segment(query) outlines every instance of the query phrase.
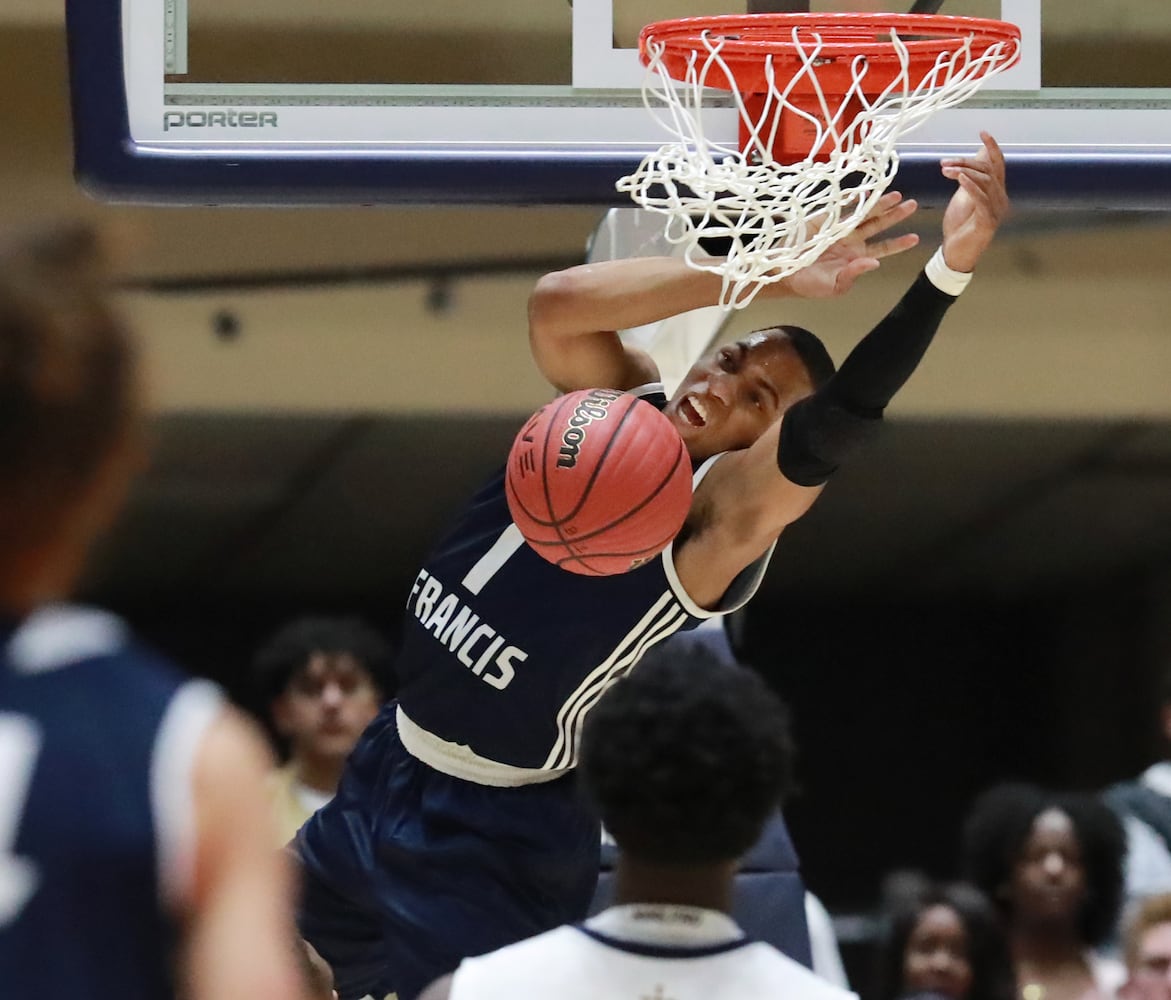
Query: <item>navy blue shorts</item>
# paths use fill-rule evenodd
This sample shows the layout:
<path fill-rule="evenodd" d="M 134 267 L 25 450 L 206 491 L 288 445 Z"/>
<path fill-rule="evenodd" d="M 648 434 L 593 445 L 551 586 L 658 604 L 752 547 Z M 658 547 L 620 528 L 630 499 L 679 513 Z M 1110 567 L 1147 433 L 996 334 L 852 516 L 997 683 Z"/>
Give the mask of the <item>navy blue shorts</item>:
<path fill-rule="evenodd" d="M 478 785 L 439 773 L 410 755 L 400 743 L 391 703 L 368 728 L 349 759 L 336 797 L 306 823 L 293 843 L 302 871 L 302 893 L 297 920 L 302 934 L 332 966 L 341 1000 L 397 992 L 401 1000 L 410 1000 L 438 976 L 453 971 L 463 958 L 482 954 L 586 915 L 599 871 L 599 826 L 572 774 L 548 783 L 509 788 Z"/>

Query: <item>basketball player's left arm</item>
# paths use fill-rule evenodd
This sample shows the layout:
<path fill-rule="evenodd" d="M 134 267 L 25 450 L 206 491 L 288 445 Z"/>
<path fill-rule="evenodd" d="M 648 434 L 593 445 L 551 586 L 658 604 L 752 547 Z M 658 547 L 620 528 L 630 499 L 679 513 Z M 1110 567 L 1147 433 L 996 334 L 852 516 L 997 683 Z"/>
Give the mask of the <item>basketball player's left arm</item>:
<path fill-rule="evenodd" d="M 192 780 L 196 838 L 192 887 L 184 906 L 183 993 L 191 1000 L 222 1000 L 229 997 L 270 1000 L 306 1000 L 306 984 L 296 960 L 292 881 L 281 853 L 273 849 L 276 833 L 263 782 L 272 762 L 266 743 L 254 725 L 234 709 L 223 713 L 208 729 L 197 752 Z"/>
<path fill-rule="evenodd" d="M 659 379 L 658 367 L 646 352 L 623 345 L 617 332 L 658 321 L 719 302 L 722 286 L 721 276 L 691 267 L 679 257 L 644 257 L 591 263 L 544 275 L 536 285 L 529 299 L 529 333 L 532 355 L 545 378 L 562 392 L 598 387 L 627 390 Z M 877 268 L 881 258 L 905 251 L 917 243 L 917 236 L 909 234 L 879 240 L 874 238 L 910 217 L 918 207 L 912 199 L 904 201 L 898 191 L 883 195 L 868 218 L 851 234 L 829 248 L 814 264 L 782 280 L 762 287 L 760 299 L 837 297 L 846 293 L 861 275 Z"/>
<path fill-rule="evenodd" d="M 886 405 L 917 367 L 944 316 L 1008 213 L 1004 159 L 993 137 L 982 132 L 983 148 L 975 156 L 942 161 L 942 173 L 959 184 L 944 213 L 942 247 L 893 310 L 856 346 L 837 373 L 818 390 L 795 404 L 750 447 L 721 457 L 697 488 L 685 541 L 677 545 L 674 557 L 678 576 L 691 597 L 704 607 L 715 608 L 738 573 L 765 553 L 785 528 L 808 510 L 835 469 L 877 431 Z"/>

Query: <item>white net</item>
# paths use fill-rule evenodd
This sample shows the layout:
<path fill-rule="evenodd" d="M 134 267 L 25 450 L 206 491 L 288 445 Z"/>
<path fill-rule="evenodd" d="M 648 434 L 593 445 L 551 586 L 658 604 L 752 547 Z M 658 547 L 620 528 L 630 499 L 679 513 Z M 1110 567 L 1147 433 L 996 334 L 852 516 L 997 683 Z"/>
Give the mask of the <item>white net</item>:
<path fill-rule="evenodd" d="M 811 28 L 793 28 L 791 38 L 800 66 L 779 80 L 770 54 L 763 69 L 769 92 L 758 115 L 750 112 L 740 91 L 730 91 L 747 134 L 743 149 L 712 141 L 705 135 L 701 112 L 707 81 L 735 81 L 735 73 L 721 54 L 726 39 L 703 32 L 704 51 L 690 53 L 684 81 L 670 78 L 663 58 L 665 45 L 650 37 L 643 96 L 648 108 L 675 138 L 645 159 L 636 171 L 616 184 L 643 208 L 667 215 L 666 240 L 683 247 L 689 265 L 723 275 L 722 306 L 744 308 L 764 284 L 775 282 L 808 265 L 867 218 L 899 168 L 896 142 L 938 110 L 965 102 L 988 77 L 1014 62 L 1019 44 L 1011 39 L 976 51 L 972 36 L 958 42 L 955 50 L 941 53 L 920 81 L 911 85 L 908 45 L 892 30 L 887 38 L 901 68 L 877 96 L 868 97 L 864 89 L 869 66 L 865 54 L 852 59 L 847 93 L 828 97 L 816 74 L 825 40 Z M 782 113 L 799 116 L 814 133 L 809 148 L 829 157 L 784 164 L 773 158 Z M 731 239 L 727 257 L 711 258 L 699 241 Z M 814 97 L 812 113 L 797 105 L 795 94 L 812 89 Z"/>

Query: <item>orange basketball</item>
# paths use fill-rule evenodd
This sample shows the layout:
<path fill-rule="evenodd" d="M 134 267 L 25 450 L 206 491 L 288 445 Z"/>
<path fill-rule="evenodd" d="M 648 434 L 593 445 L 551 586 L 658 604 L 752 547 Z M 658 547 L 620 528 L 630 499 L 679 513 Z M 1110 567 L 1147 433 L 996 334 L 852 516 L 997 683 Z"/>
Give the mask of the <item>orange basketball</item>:
<path fill-rule="evenodd" d="M 688 453 L 677 431 L 653 405 L 608 388 L 577 391 L 558 398 L 533 415 L 515 439 L 506 466 L 506 495 L 512 518 L 531 547 L 547 561 L 577 574 L 604 576 L 628 572 L 659 554 L 681 529 L 690 507 L 692 471 Z"/>

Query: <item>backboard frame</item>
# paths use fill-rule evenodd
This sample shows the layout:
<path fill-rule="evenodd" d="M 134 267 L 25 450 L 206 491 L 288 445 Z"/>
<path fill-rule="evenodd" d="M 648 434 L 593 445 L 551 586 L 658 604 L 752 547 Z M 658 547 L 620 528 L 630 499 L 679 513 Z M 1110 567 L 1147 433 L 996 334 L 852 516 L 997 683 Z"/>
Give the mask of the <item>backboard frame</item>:
<path fill-rule="evenodd" d="M 183 204 L 628 204 L 613 185 L 664 139 L 633 89 L 617 100 L 611 93 L 594 108 L 581 95 L 596 88 L 635 87 L 642 74 L 634 51 L 612 48 L 612 0 L 579 0 L 574 6 L 573 86 L 532 99 L 525 92 L 468 110 L 468 94 L 455 87 L 429 100 L 392 98 L 378 110 L 380 126 L 399 137 L 380 140 L 369 133 L 370 103 L 343 87 L 313 87 L 320 103 L 292 106 L 279 103 L 291 89 L 253 85 L 250 98 L 217 96 L 215 85 L 164 84 L 165 59 L 181 71 L 185 39 L 166 30 L 164 6 L 177 0 L 66 0 L 76 173 L 82 187 L 103 200 Z M 1171 103 L 1157 93 L 1121 91 L 1111 100 L 1090 99 L 1077 90 L 1055 97 L 1066 104 L 1030 107 L 1031 96 L 1039 95 L 1040 0 L 1002 0 L 1005 17 L 1021 25 L 1026 55 L 1017 77 L 999 83 L 1019 90 L 989 89 L 969 105 L 943 112 L 901 148 L 898 188 L 930 205 L 943 202 L 954 188 L 938 172 L 938 158 L 973 146 L 980 128 L 996 133 L 1008 156 L 1012 197 L 1019 206 L 1171 210 Z M 1086 142 L 1087 123 L 1092 123 L 1095 142 Z M 732 113 L 715 107 L 713 116 Z"/>

